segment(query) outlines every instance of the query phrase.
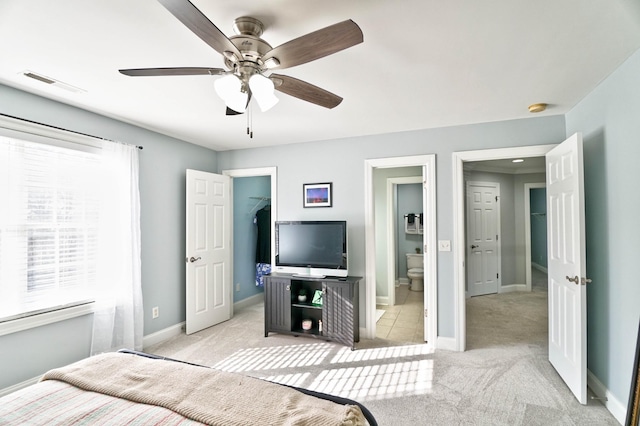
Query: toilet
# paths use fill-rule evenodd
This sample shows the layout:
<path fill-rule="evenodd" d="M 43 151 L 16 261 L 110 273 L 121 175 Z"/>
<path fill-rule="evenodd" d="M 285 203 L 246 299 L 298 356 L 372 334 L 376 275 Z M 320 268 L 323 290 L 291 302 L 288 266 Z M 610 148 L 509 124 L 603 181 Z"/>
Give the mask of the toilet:
<path fill-rule="evenodd" d="M 424 270 L 423 267 L 423 254 L 406 253 L 407 261 L 407 276 L 410 281 L 410 290 L 415 291 L 423 291 Z"/>

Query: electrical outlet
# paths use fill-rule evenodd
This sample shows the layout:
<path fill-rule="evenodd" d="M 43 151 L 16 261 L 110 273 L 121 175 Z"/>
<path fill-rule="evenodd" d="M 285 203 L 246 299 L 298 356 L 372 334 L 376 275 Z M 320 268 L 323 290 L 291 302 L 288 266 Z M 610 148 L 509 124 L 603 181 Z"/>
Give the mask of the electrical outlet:
<path fill-rule="evenodd" d="M 240 291 L 240 283 L 236 283 L 236 287 L 235 291 L 238 292 Z"/>
<path fill-rule="evenodd" d="M 451 251 L 451 244 L 450 240 L 439 240 L 438 243 L 438 247 L 439 251 Z"/>
<path fill-rule="evenodd" d="M 155 319 L 159 317 L 159 309 L 158 307 L 154 307 L 153 309 L 152 307 L 152 318 Z"/>

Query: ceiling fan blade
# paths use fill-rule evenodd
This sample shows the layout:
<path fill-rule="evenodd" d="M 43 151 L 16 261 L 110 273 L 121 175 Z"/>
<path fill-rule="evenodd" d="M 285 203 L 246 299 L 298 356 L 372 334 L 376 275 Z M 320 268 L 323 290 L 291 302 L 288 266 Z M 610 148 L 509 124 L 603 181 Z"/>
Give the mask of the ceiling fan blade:
<path fill-rule="evenodd" d="M 262 59 L 266 64 L 269 59 L 277 59 L 277 62 L 273 61 L 268 62 L 279 64 L 268 67 L 272 69 L 281 69 L 295 66 L 309 62 L 337 52 L 363 42 L 363 34 L 359 26 L 351 20 L 345 20 L 345 21 L 332 25 L 300 37 L 285 43 L 271 50 L 264 55 Z"/>
<path fill-rule="evenodd" d="M 131 69 L 123 69 L 119 70 L 120 73 L 129 76 L 173 76 L 196 75 L 220 75 L 226 72 L 224 69 L 217 68 L 195 67 L 173 67 L 169 68 L 153 68 Z"/>
<path fill-rule="evenodd" d="M 238 58 L 242 58 L 242 55 L 236 46 L 197 8 L 189 0 L 158 0 L 162 5 L 188 28 L 215 50 L 223 55 L 226 51 L 236 54 Z"/>
<path fill-rule="evenodd" d="M 327 108 L 331 109 L 337 106 L 342 102 L 343 98 L 309 83 L 303 81 L 295 78 L 278 74 L 271 74 L 269 78 L 274 82 L 275 89 L 279 91 L 308 102 Z"/>

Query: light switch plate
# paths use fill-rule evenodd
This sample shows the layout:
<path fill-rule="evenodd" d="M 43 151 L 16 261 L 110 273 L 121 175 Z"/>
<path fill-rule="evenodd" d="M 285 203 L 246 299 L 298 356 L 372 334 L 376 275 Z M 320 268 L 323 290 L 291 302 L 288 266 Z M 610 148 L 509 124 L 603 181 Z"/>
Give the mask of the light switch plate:
<path fill-rule="evenodd" d="M 439 251 L 451 251 L 451 244 L 450 240 L 439 240 L 438 243 L 438 247 Z"/>

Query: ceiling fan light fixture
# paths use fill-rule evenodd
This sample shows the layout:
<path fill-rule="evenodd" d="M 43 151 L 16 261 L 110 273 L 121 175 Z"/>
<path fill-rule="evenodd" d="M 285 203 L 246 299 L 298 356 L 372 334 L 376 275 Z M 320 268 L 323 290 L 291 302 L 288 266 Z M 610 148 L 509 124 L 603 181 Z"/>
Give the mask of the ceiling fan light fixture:
<path fill-rule="evenodd" d="M 245 111 L 248 99 L 248 94 L 246 91 L 242 91 L 242 81 L 236 76 L 232 74 L 228 74 L 218 79 L 214 83 L 215 90 L 219 97 L 224 101 L 226 106 L 235 111 L 241 113 Z"/>
<path fill-rule="evenodd" d="M 249 80 L 249 86 L 253 96 L 256 100 L 262 112 L 266 112 L 278 103 L 279 99 L 275 96 L 274 91 L 275 87 L 273 82 L 268 78 L 260 74 L 253 74 Z"/>

